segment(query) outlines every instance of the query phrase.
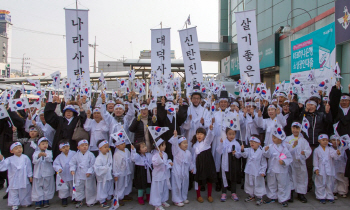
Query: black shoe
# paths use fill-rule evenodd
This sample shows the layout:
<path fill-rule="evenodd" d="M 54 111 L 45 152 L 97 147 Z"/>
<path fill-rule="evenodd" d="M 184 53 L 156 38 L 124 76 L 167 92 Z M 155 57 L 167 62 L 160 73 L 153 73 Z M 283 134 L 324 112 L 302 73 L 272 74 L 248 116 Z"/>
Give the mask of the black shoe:
<path fill-rule="evenodd" d="M 8 194 L 7 192 L 5 196 L 3 196 L 3 199 L 8 199 Z"/>
<path fill-rule="evenodd" d="M 65 199 L 62 199 L 62 205 L 63 207 L 67 207 L 68 203 L 68 199 L 67 198 L 63 198 Z"/>
<path fill-rule="evenodd" d="M 221 190 L 221 184 L 216 184 L 215 192 L 216 190 L 216 192 L 220 192 Z"/>
<path fill-rule="evenodd" d="M 293 203 L 294 201 L 294 190 L 291 191 L 290 200 L 289 198 L 288 202 Z"/>
<path fill-rule="evenodd" d="M 306 197 L 302 194 L 298 194 L 298 200 L 302 202 L 303 203 L 307 203 L 307 201 Z"/>
<path fill-rule="evenodd" d="M 288 202 L 283 202 L 281 203 L 283 207 L 288 207 Z"/>

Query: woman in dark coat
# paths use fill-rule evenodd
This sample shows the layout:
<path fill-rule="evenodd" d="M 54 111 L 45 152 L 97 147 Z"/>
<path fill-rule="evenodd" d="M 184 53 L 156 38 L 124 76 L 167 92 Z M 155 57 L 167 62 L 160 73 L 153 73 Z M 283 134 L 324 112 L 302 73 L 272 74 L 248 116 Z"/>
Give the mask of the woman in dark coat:
<path fill-rule="evenodd" d="M 78 103 L 80 109 L 80 113 L 79 117 L 77 112 L 72 105 L 66 105 L 63 111 L 63 116 L 58 116 L 55 111 L 56 107 L 59 103 L 59 99 L 58 96 L 54 96 L 53 101 L 46 104 L 44 111 L 44 117 L 46 121 L 50 126 L 56 130 L 52 146 L 52 149 L 54 158 L 60 154 L 59 147 L 59 141 L 62 139 L 69 139 L 70 149 L 76 151 L 77 149 L 77 142 L 72 139 L 73 134 L 76 126 L 79 121 L 83 127 L 87 117 L 85 112 L 82 106 L 82 99 L 80 99 Z"/>

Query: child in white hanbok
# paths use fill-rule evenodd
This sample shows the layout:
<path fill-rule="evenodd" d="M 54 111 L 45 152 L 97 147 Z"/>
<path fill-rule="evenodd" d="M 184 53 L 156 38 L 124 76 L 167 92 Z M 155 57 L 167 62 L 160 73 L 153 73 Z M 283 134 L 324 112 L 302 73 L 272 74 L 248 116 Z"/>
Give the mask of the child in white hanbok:
<path fill-rule="evenodd" d="M 31 197 L 31 186 L 30 182 L 32 182 L 32 164 L 30 160 L 26 155 L 22 154 L 23 150 L 22 144 L 19 142 L 14 142 L 10 147 L 10 152 L 14 155 L 5 159 L 0 153 L 0 171 L 5 171 L 7 170 L 9 182 L 8 189 L 8 206 L 12 206 L 12 210 L 17 210 L 19 205 L 26 206 L 30 206 L 32 202 Z"/>
<path fill-rule="evenodd" d="M 114 196 L 117 196 L 119 200 L 119 205 L 123 206 L 124 204 L 123 200 L 132 200 L 132 197 L 128 196 L 132 190 L 133 164 L 130 155 L 130 151 L 126 147 L 126 138 L 127 140 L 126 133 L 122 132 L 117 135 L 113 134 L 110 136 L 116 141 L 115 144 L 116 149 L 113 158 L 113 175 L 115 183 L 115 187 Z"/>
<path fill-rule="evenodd" d="M 333 186 L 333 180 L 335 176 L 334 160 L 339 159 L 341 154 L 341 152 L 332 148 L 328 146 L 329 140 L 328 135 L 324 134 L 320 134 L 318 137 L 318 142 L 321 144 L 314 150 L 313 157 L 313 170 L 316 175 L 315 178 L 315 190 L 316 198 L 321 202 L 319 203 L 325 204 L 327 199 L 330 203 L 334 203 Z"/>
<path fill-rule="evenodd" d="M 109 208 L 109 205 L 108 205 L 106 200 L 111 200 L 113 194 L 114 186 L 112 174 L 112 164 L 113 160 L 108 141 L 106 140 L 99 140 L 97 143 L 97 147 L 100 149 L 99 154 L 96 159 L 94 165 L 94 170 L 96 175 L 97 183 L 97 191 L 96 200 L 99 201 L 102 208 Z"/>
<path fill-rule="evenodd" d="M 341 154 L 339 158 L 339 159 L 334 160 L 335 170 L 334 184 L 333 193 L 336 195 L 334 196 L 338 195 L 341 197 L 346 198 L 347 196 L 349 183 L 349 179 L 348 178 L 344 176 L 346 166 L 347 158 L 345 151 L 347 149 L 349 149 L 345 146 L 344 148 L 344 143 L 339 140 L 339 136 L 335 135 L 331 135 L 331 142 L 333 146 L 334 149 L 338 149 L 340 147 Z"/>
<path fill-rule="evenodd" d="M 74 155 L 69 163 L 71 173 L 74 177 L 75 190 L 76 192 L 74 196 L 76 201 L 77 201 L 76 208 L 80 208 L 83 204 L 82 201 L 85 197 L 87 206 L 89 207 L 93 206 L 96 202 L 96 182 L 95 175 L 93 167 L 95 162 L 95 157 L 93 153 L 89 151 L 88 152 L 89 144 L 87 140 L 82 140 L 78 142 L 78 152 Z"/>
<path fill-rule="evenodd" d="M 311 148 L 307 140 L 300 134 L 301 128 L 301 124 L 298 122 L 293 122 L 291 127 L 292 135 L 287 137 L 285 141 L 288 146 L 290 151 L 293 158 L 293 161 L 290 166 L 289 170 L 289 174 L 291 181 L 291 196 L 290 200 L 293 201 L 293 190 L 298 194 L 298 198 L 301 202 L 306 203 L 307 201 L 305 195 L 307 192 L 308 180 L 308 176 L 306 164 L 306 159 L 308 159 L 312 152 Z"/>
<path fill-rule="evenodd" d="M 267 161 L 263 154 L 264 153 L 260 145 L 261 144 L 260 140 L 257 135 L 252 135 L 249 140 L 250 146 L 252 148 L 244 148 L 244 145 L 241 146 L 242 157 L 247 159 L 245 170 L 244 169 L 245 175 L 245 179 L 244 188 L 245 192 L 250 195 L 245 199 L 245 202 L 249 202 L 255 199 L 258 206 L 264 203 L 262 198 L 266 193 L 265 183 L 264 176 L 266 175 Z"/>
<path fill-rule="evenodd" d="M 68 197 L 72 197 L 73 177 L 70 172 L 70 168 L 69 163 L 72 158 L 76 153 L 75 151 L 71 150 L 70 149 L 69 141 L 70 140 L 66 139 L 60 141 L 59 148 L 61 152 L 61 154 L 57 156 L 53 163 L 53 167 L 55 171 L 59 174 L 60 178 L 63 180 L 67 187 L 67 188 L 58 190 L 58 195 L 59 197 L 62 201 L 62 206 L 65 207 L 68 205 Z M 58 178 L 57 176 L 56 179 Z"/>
<path fill-rule="evenodd" d="M 158 152 L 154 152 L 152 159 L 153 170 L 152 173 L 152 180 L 150 198 L 149 204 L 155 207 L 155 210 L 164 210 L 163 206 L 164 207 L 169 207 L 170 205 L 166 202 L 169 197 L 169 189 L 171 189 L 170 181 L 169 176 L 170 169 L 173 164 L 169 158 L 168 160 L 168 156 L 165 152 L 166 146 L 166 142 L 160 138 L 156 143 L 156 147 L 159 148 Z"/>
<path fill-rule="evenodd" d="M 264 154 L 263 152 L 264 157 L 268 158 L 267 184 L 266 190 L 268 199 L 265 200 L 264 203 L 274 203 L 278 198 L 278 202 L 282 204 L 283 208 L 288 206 L 288 202 L 287 202 L 290 198 L 291 189 L 290 188 L 288 169 L 293 159 L 288 149 L 288 146 L 283 142 L 286 136 L 281 125 L 275 124 L 275 127 L 271 130 L 273 143 L 268 145 L 263 148 Z"/>
<path fill-rule="evenodd" d="M 38 150 L 34 152 L 33 157 L 34 170 L 33 177 L 32 195 L 32 199 L 35 203 L 36 209 L 41 208 L 42 204 L 45 208 L 49 207 L 49 200 L 53 198 L 55 191 L 55 183 L 54 176 L 55 172 L 53 168 L 53 158 L 52 151 L 47 150 L 49 140 L 45 137 L 41 137 L 38 142 Z"/>
<path fill-rule="evenodd" d="M 169 141 L 172 145 L 172 151 L 174 159 L 171 178 L 172 186 L 172 200 L 176 206 L 182 207 L 184 204 L 188 204 L 189 202 L 187 198 L 189 182 L 189 172 L 191 169 L 192 163 L 191 165 L 192 157 L 191 153 L 188 149 L 188 143 L 187 139 L 183 136 L 178 136 L 175 129 L 174 135 Z"/>
<path fill-rule="evenodd" d="M 283 128 L 287 125 L 286 120 L 283 116 L 279 108 L 278 108 L 274 105 L 269 105 L 268 108 L 268 114 L 270 118 L 266 119 L 263 119 L 262 113 L 260 109 L 258 112 L 258 117 L 255 117 L 254 120 L 256 122 L 257 126 L 265 130 L 266 134 L 265 135 L 264 145 L 268 145 L 273 144 L 272 139 L 274 129 L 277 124 Z"/>

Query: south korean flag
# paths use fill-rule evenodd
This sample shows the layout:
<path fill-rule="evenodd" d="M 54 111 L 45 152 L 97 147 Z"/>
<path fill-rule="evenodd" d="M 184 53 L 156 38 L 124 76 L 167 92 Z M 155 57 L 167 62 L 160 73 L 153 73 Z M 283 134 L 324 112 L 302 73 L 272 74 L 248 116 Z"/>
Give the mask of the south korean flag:
<path fill-rule="evenodd" d="M 5 107 L 3 106 L 5 105 L 0 105 L 0 119 L 1 119 L 5 118 L 9 116 L 7 111 Z"/>
<path fill-rule="evenodd" d="M 226 127 L 231 129 L 232 130 L 238 131 L 240 130 L 239 115 L 237 113 L 233 112 L 229 112 L 229 113 L 225 115 L 225 123 Z"/>
<path fill-rule="evenodd" d="M 10 103 L 9 104 L 10 107 L 12 111 L 16 111 L 25 109 L 30 107 L 28 101 L 28 99 L 26 98 L 21 98 L 17 99 L 12 99 Z"/>
<path fill-rule="evenodd" d="M 152 126 L 148 126 L 148 129 L 154 140 L 155 139 L 159 137 L 164 133 L 170 129 L 167 127 Z"/>
<path fill-rule="evenodd" d="M 27 79 L 30 84 L 39 90 L 41 89 L 40 80 L 37 80 Z"/>
<path fill-rule="evenodd" d="M 33 107 L 39 109 L 41 108 L 41 105 L 42 97 L 40 97 L 36 99 L 33 103 L 33 104 L 30 105 L 30 107 Z"/>
<path fill-rule="evenodd" d="M 52 87 L 56 89 L 59 89 L 60 81 L 60 73 L 61 72 L 57 71 L 55 72 L 50 75 L 53 81 L 52 83 Z"/>

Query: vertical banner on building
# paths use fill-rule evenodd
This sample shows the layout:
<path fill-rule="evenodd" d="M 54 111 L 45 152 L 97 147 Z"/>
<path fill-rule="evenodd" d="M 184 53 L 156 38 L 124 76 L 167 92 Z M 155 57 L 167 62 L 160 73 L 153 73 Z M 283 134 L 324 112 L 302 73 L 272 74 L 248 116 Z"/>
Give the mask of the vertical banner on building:
<path fill-rule="evenodd" d="M 260 73 L 259 60 L 258 43 L 257 36 L 256 19 L 255 10 L 248 10 L 250 11 L 238 12 L 235 13 L 236 20 L 237 34 L 238 50 L 239 58 L 240 76 L 242 81 L 246 81 L 252 83 L 260 83 Z"/>
<path fill-rule="evenodd" d="M 163 80 L 168 78 L 171 73 L 171 63 L 170 40 L 170 28 L 165 28 L 161 29 L 151 29 L 151 62 L 152 76 L 151 80 L 152 86 L 152 91 L 157 90 L 157 96 L 163 96 L 164 94 L 162 84 L 163 86 Z"/>
<path fill-rule="evenodd" d="M 66 33 L 66 39 L 67 61 L 67 78 L 70 78 L 72 83 L 77 83 L 77 81 L 81 81 L 84 84 L 90 84 L 89 62 L 88 47 L 88 10 L 65 9 Z"/>
<path fill-rule="evenodd" d="M 10 64 L 7 64 L 6 67 L 6 74 L 7 78 L 10 78 L 11 74 Z"/>
<path fill-rule="evenodd" d="M 181 45 L 184 64 L 185 70 L 186 79 L 186 83 L 193 83 L 192 87 L 197 84 L 204 81 L 203 80 L 201 61 L 200 52 L 199 48 L 197 32 L 196 27 L 192 27 L 192 28 L 181 30 L 179 30 L 180 39 Z"/>
<path fill-rule="evenodd" d="M 348 0 L 339 0 L 335 1 L 335 38 L 336 44 L 341 44 L 345 42 L 350 40 L 350 15 L 349 11 L 350 7 L 350 1 Z"/>

